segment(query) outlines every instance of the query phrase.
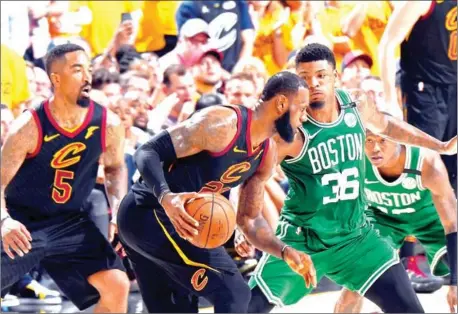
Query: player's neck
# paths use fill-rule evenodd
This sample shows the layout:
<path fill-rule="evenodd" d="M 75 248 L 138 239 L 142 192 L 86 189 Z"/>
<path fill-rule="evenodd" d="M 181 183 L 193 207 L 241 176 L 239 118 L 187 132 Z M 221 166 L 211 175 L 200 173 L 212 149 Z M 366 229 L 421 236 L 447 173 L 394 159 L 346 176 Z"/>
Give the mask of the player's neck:
<path fill-rule="evenodd" d="M 62 97 L 54 96 L 49 102 L 49 107 L 51 114 L 56 121 L 61 127 L 66 128 L 72 128 L 77 126 L 81 124 L 84 120 L 88 111 L 88 108 L 84 108 L 72 102 L 67 101 L 66 99 Z"/>
<path fill-rule="evenodd" d="M 333 95 L 329 100 L 325 102 L 322 108 L 314 109 L 310 106 L 307 110 L 308 114 L 315 120 L 322 123 L 332 123 L 337 120 L 340 114 L 341 109 L 339 104 L 335 96 Z"/>
<path fill-rule="evenodd" d="M 251 143 L 253 147 L 257 147 L 259 145 L 267 139 L 271 137 L 275 134 L 275 126 L 266 114 L 261 114 L 262 108 L 257 108 L 257 110 L 253 111 L 252 119 L 250 125 L 250 129 Z M 269 124 L 271 127 L 266 128 Z"/>
<path fill-rule="evenodd" d="M 399 177 L 403 172 L 405 167 L 406 153 L 406 147 L 403 145 L 399 145 L 399 150 L 396 154 L 387 164 L 383 166 L 378 168 L 379 173 L 383 176 L 395 178 L 393 177 Z"/>

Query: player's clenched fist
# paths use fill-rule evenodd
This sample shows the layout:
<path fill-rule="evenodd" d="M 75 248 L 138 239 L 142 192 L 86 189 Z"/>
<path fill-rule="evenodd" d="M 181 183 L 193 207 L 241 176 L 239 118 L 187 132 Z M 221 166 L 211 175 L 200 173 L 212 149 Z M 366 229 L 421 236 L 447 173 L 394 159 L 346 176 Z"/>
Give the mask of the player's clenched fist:
<path fill-rule="evenodd" d="M 306 254 L 288 246 L 284 251 L 284 260 L 290 267 L 292 269 L 303 277 L 306 283 L 306 287 L 309 288 L 311 284 L 315 289 L 317 284 L 316 273 L 312 260 L 309 255 Z"/>
<path fill-rule="evenodd" d="M 2 241 L 5 252 L 11 259 L 14 259 L 14 255 L 11 249 L 15 251 L 21 257 L 28 253 L 31 248 L 31 243 L 32 239 L 30 234 L 26 227 L 18 221 L 11 218 L 7 218 L 2 222 L 1 229 Z"/>

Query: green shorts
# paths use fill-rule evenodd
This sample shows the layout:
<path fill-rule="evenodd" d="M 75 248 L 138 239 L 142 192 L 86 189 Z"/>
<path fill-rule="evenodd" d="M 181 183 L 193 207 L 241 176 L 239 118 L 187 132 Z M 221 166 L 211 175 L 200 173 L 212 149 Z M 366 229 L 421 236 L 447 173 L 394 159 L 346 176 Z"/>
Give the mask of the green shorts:
<path fill-rule="evenodd" d="M 388 242 L 379 237 L 370 224 L 361 229 L 350 239 L 319 252 L 313 252 L 307 245 L 308 240 L 317 241 L 318 239 L 310 239 L 311 233 L 305 238 L 302 228 L 293 225 L 280 219 L 276 233 L 277 237 L 295 249 L 308 253 L 314 264 L 317 274 L 317 282 L 325 275 L 338 284 L 364 295 L 374 282 L 388 269 L 399 262 L 397 253 Z M 264 254 L 249 282 L 251 288 L 258 286 L 272 304 L 279 306 L 295 304 L 310 292 L 312 288 L 306 288 L 304 279 L 296 273 L 282 260 L 268 254 Z"/>
<path fill-rule="evenodd" d="M 415 236 L 422 245 L 424 247 L 432 273 L 436 276 L 444 276 L 449 274 L 449 268 L 442 258 L 447 252 L 445 233 L 436 210 L 434 207 L 423 208 L 420 212 L 408 214 L 408 218 L 403 221 L 392 216 L 387 215 L 377 210 L 367 210 L 366 213 L 370 222 L 382 237 L 386 238 L 395 249 L 399 249 L 402 245 L 406 236 Z"/>

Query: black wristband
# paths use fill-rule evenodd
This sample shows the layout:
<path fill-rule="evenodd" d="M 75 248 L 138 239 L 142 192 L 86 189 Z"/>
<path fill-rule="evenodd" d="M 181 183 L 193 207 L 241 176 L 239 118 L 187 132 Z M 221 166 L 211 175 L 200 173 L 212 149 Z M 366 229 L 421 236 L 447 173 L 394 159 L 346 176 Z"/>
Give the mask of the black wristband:
<path fill-rule="evenodd" d="M 446 237 L 447 253 L 449 262 L 450 274 L 450 284 L 453 285 L 457 285 L 457 232 L 452 232 L 454 233 L 447 234 Z"/>

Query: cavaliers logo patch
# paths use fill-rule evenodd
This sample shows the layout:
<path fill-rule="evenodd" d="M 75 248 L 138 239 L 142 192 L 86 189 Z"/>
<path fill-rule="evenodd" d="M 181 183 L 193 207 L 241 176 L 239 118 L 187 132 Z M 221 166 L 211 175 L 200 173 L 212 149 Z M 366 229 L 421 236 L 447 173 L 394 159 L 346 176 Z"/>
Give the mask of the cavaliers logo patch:
<path fill-rule="evenodd" d="M 205 275 L 206 271 L 205 269 L 201 268 L 194 273 L 191 279 L 191 283 L 193 287 L 196 291 L 200 291 L 204 289 L 208 282 L 208 277 Z"/>

